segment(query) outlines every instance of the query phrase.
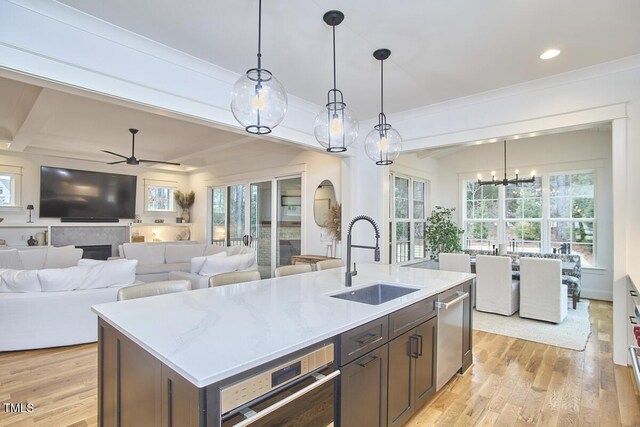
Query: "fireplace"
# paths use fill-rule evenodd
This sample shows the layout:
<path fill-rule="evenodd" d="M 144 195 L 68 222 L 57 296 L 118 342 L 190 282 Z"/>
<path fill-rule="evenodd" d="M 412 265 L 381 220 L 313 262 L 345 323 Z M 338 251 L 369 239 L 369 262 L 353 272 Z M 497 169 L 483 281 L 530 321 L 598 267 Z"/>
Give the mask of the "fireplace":
<path fill-rule="evenodd" d="M 82 258 L 92 259 L 99 260 L 107 260 L 112 254 L 112 245 L 109 244 L 105 245 L 77 245 L 74 247 L 78 248 L 83 249 L 83 253 Z"/>

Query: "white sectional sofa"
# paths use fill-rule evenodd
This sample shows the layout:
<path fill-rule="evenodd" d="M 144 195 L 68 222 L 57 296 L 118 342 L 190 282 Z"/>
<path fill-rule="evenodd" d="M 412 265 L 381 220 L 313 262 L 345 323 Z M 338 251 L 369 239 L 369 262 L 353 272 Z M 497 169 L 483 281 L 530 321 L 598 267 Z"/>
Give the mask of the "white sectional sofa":
<path fill-rule="evenodd" d="M 191 281 L 193 289 L 208 287 L 208 278 L 210 274 L 199 274 L 204 266 L 206 271 L 214 272 L 249 271 L 257 270 L 255 251 L 249 247 L 239 246 L 226 247 L 214 245 L 200 244 L 196 242 L 175 243 L 149 242 L 127 243 L 119 246 L 119 257 L 138 261 L 136 279 L 145 282 L 180 279 L 187 279 Z M 229 257 L 238 256 L 224 261 L 220 260 L 209 261 L 205 267 L 205 258 L 224 255 Z"/>
<path fill-rule="evenodd" d="M 91 310 L 91 305 L 115 301 L 119 288 L 136 283 L 135 276 L 136 261 L 121 260 L 104 262 L 91 260 L 81 260 L 82 250 L 72 247 L 50 247 L 20 250 L 0 250 L 0 351 L 11 351 L 60 346 L 97 341 L 97 318 Z"/>

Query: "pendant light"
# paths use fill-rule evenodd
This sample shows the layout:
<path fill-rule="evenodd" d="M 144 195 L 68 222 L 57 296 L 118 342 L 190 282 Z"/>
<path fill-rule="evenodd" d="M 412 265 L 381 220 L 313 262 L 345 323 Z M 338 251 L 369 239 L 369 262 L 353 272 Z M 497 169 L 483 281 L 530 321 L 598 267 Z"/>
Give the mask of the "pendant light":
<path fill-rule="evenodd" d="M 374 58 L 380 61 L 381 67 L 381 111 L 378 117 L 379 121 L 372 131 L 370 131 L 365 140 L 365 151 L 369 158 L 375 161 L 377 165 L 390 165 L 399 155 L 402 148 L 401 144 L 402 140 L 400 134 L 387 123 L 385 115 L 383 111 L 383 99 L 384 91 L 383 80 L 384 82 L 383 65 L 384 61 L 390 56 L 391 52 L 389 49 L 378 49 L 373 54 Z"/>
<path fill-rule="evenodd" d="M 235 84 L 232 92 L 231 111 L 238 122 L 243 126 L 247 132 L 254 134 L 267 134 L 283 120 L 287 109 L 287 94 L 280 82 L 275 78 L 269 70 L 262 68 L 261 59 L 261 6 L 262 0 L 259 0 L 258 39 L 257 68 L 249 69 Z"/>
<path fill-rule="evenodd" d="M 314 133 L 317 140 L 327 151 L 333 153 L 346 151 L 348 146 L 356 140 L 358 131 L 358 123 L 352 111 L 346 108 L 343 98 L 342 92 L 336 88 L 336 70 L 335 27 L 341 23 L 344 19 L 344 14 L 336 10 L 332 10 L 324 14 L 323 18 L 324 22 L 332 27 L 333 35 L 333 89 L 329 90 L 327 96 L 327 105 L 320 111 L 315 120 Z"/>

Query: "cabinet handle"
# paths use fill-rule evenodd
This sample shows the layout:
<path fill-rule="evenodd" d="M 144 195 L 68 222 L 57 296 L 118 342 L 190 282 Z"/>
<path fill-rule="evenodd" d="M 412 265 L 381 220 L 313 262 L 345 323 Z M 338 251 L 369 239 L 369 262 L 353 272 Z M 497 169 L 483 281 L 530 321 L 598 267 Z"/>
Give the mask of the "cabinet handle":
<path fill-rule="evenodd" d="M 423 354 L 423 337 L 420 335 L 416 335 L 419 341 L 419 346 L 418 355 L 420 358 Z"/>
<path fill-rule="evenodd" d="M 409 356 L 413 358 L 418 358 L 419 356 L 418 350 L 419 346 L 419 336 L 417 335 L 412 335 L 409 337 L 410 341 Z M 414 352 L 414 342 L 416 345 L 416 349 Z"/>
<path fill-rule="evenodd" d="M 630 323 L 634 325 L 638 325 L 638 322 L 636 317 L 634 316 L 629 316 Z"/>
<path fill-rule="evenodd" d="M 378 357 L 374 355 L 367 356 L 368 360 L 364 361 L 358 361 L 357 364 L 362 367 L 365 367 L 372 362 L 378 359 Z"/>
<path fill-rule="evenodd" d="M 356 342 L 361 345 L 365 345 L 370 344 L 382 338 L 382 337 L 376 334 L 371 333 L 367 333 L 355 339 Z"/>
<path fill-rule="evenodd" d="M 631 296 L 634 297 L 638 297 L 639 294 L 634 290 L 631 290 L 629 291 Z"/>
<path fill-rule="evenodd" d="M 434 306 L 438 309 L 448 309 L 453 306 L 465 299 L 469 297 L 469 293 L 457 291 L 457 293 L 456 291 L 457 296 L 456 298 L 448 302 L 443 302 L 437 301 Z"/>

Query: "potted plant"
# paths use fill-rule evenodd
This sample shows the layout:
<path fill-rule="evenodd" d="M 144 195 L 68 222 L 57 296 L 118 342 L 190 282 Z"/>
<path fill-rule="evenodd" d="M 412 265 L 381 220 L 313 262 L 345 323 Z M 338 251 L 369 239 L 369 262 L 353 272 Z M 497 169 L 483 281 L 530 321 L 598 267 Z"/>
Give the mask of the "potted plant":
<path fill-rule="evenodd" d="M 425 232 L 425 249 L 430 252 L 430 258 L 437 261 L 440 253 L 458 252 L 462 250 L 460 235 L 465 232 L 452 221 L 452 214 L 456 208 L 447 208 L 440 206 L 436 206 L 426 221 Z"/>
<path fill-rule="evenodd" d="M 182 210 L 182 220 L 187 223 L 191 222 L 190 221 L 190 209 L 193 205 L 195 200 L 195 194 L 193 190 L 187 193 L 183 193 L 179 190 L 174 191 L 174 199 L 176 203 Z"/>

